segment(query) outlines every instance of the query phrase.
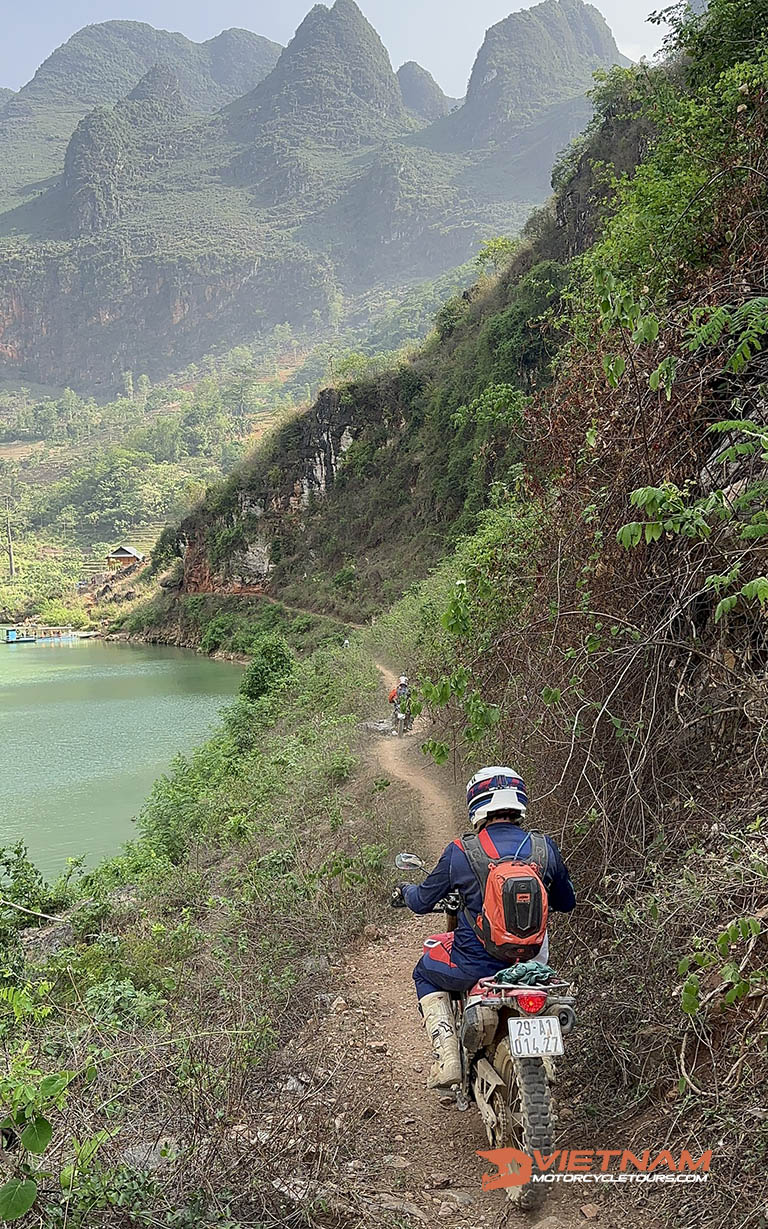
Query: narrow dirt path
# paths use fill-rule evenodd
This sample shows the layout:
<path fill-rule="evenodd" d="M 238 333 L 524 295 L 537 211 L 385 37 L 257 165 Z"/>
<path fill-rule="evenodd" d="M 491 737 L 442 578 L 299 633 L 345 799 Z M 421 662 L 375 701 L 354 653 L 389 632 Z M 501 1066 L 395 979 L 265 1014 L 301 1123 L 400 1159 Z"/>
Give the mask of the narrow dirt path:
<path fill-rule="evenodd" d="M 254 586 L 249 587 L 244 585 L 237 589 L 232 589 L 228 591 L 226 596 L 248 598 L 261 603 L 279 606 L 290 613 L 298 615 L 308 615 L 333 622 L 340 626 L 360 631 L 365 630 L 368 625 L 359 623 L 334 615 L 304 607 L 293 605 L 285 601 L 279 596 L 270 594 Z M 190 594 L 210 596 L 208 591 L 190 587 L 185 591 Z"/>
<path fill-rule="evenodd" d="M 480 1179 L 487 1166 L 475 1153 L 488 1145 L 476 1110 L 459 1113 L 454 1104 L 442 1104 L 424 1085 L 431 1058 L 416 1003 L 411 975 L 426 936 L 439 928 L 440 918 L 397 913 L 384 934 L 372 933 L 367 947 L 348 961 L 345 980 L 345 1001 L 336 1018 L 337 1037 L 350 1027 L 350 1014 L 367 1056 L 356 1089 L 365 1104 L 366 1129 L 358 1135 L 355 1158 L 348 1166 L 382 1209 L 401 1213 L 430 1226 L 445 1223 L 460 1229 L 538 1226 L 542 1229 L 572 1229 L 586 1223 L 572 1200 L 554 1199 L 539 1216 L 527 1217 L 511 1207 L 502 1194 L 484 1195 Z M 417 852 L 432 862 L 459 830 L 464 817 L 463 790 L 447 788 L 421 756 L 417 738 L 381 738 L 374 750 L 383 776 L 416 795 L 423 834 Z M 378 666 L 388 691 L 396 680 L 389 670 Z"/>

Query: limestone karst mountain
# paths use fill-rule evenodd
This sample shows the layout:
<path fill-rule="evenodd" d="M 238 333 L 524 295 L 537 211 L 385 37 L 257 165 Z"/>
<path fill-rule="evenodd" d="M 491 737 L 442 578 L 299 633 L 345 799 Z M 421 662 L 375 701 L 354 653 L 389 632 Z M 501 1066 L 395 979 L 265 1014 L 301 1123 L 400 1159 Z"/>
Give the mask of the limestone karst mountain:
<path fill-rule="evenodd" d="M 581 0 L 548 0 L 490 30 L 474 67 L 466 102 L 454 105 L 420 66 L 408 63 L 395 74 L 386 49 L 354 0 L 336 0 L 332 7 L 316 4 L 285 49 L 244 31 L 227 31 L 203 45 L 132 21 L 85 27 L 46 60 L 30 83 L 0 107 L 0 364 L 27 377 L 80 387 L 115 386 L 126 369 L 161 375 L 198 359 L 201 353 L 243 343 L 285 322 L 306 333 L 327 331 L 331 322 L 372 311 L 410 283 L 435 277 L 467 260 L 487 236 L 516 230 L 548 193 L 552 159 L 588 118 L 591 72 L 622 59 L 599 13 Z"/>

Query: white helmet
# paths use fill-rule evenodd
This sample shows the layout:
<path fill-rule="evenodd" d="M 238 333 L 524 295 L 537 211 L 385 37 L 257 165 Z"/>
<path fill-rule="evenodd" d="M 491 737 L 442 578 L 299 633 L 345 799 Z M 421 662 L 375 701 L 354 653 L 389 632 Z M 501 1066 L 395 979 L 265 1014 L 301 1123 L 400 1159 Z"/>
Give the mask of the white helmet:
<path fill-rule="evenodd" d="M 522 818 L 526 812 L 528 801 L 526 786 L 518 773 L 508 766 L 493 766 L 484 768 L 474 775 L 467 785 L 467 803 L 470 820 L 475 831 L 479 831 L 489 821 L 493 814 L 500 812 L 515 812 Z"/>
<path fill-rule="evenodd" d="M 408 684 L 408 680 L 407 676 L 401 676 L 399 679 L 399 685 L 403 686 L 407 686 Z"/>

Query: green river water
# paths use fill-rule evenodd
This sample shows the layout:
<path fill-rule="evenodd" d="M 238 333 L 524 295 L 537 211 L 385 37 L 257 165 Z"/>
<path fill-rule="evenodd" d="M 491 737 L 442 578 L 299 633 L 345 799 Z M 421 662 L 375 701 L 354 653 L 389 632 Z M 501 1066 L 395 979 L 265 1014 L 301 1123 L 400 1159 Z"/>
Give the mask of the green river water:
<path fill-rule="evenodd" d="M 242 673 L 241 669 L 182 650 L 86 640 L 57 644 L 0 645 L 0 847 L 22 839 L 42 871 L 52 877 L 62 868 L 67 857 L 85 854 L 89 865 L 118 850 L 136 831 L 133 821 L 157 777 L 167 770 L 176 752 L 187 752 L 205 740 L 216 723 L 218 712 L 236 693 Z"/>

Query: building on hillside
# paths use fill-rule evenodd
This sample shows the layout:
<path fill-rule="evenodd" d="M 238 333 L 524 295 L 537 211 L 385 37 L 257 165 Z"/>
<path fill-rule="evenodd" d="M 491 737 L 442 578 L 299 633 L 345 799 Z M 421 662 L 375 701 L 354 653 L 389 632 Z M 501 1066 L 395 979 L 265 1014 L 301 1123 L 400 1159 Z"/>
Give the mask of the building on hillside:
<path fill-rule="evenodd" d="M 145 555 L 130 546 L 121 545 L 114 549 L 107 557 L 106 561 L 108 570 L 113 571 L 124 570 L 144 561 Z"/>

